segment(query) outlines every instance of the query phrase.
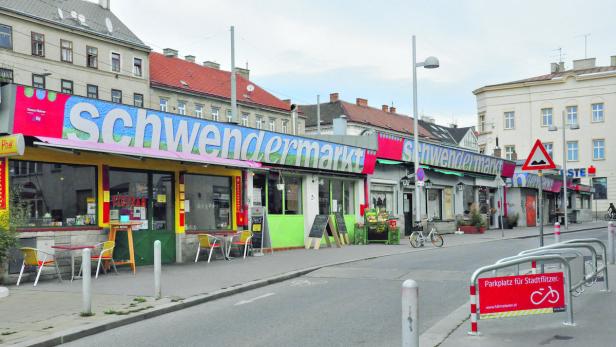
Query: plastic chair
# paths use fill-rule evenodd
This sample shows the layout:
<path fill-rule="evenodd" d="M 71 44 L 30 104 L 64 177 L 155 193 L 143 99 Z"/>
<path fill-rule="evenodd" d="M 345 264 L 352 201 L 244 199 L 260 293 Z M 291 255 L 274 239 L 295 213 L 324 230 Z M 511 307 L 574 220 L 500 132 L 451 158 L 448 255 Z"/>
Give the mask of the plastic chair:
<path fill-rule="evenodd" d="M 114 270 L 118 275 L 118 273 L 113 257 L 113 253 L 115 246 L 115 241 L 105 241 L 94 245 L 94 249 L 100 248 L 101 250 L 99 254 L 91 255 L 91 262 L 97 262 L 97 268 L 95 277 L 97 280 L 100 270 L 102 261 L 110 261 Z M 81 276 L 84 264 L 82 264 L 79 272 L 79 276 Z M 105 265 L 103 265 L 103 272 L 106 273 Z"/>
<path fill-rule="evenodd" d="M 57 262 L 53 259 L 48 260 L 48 258 L 52 258 L 55 256 L 53 255 L 35 248 L 25 247 L 19 249 L 22 253 L 24 258 L 18 279 L 16 286 L 19 286 L 25 267 L 28 266 L 38 267 L 37 275 L 34 284 L 36 286 L 43 268 L 44 267 L 49 267 L 54 266 L 56 269 L 59 281 L 62 282 L 62 280 L 59 268 Z M 39 259 L 39 254 L 44 255 L 42 260 Z"/>
<path fill-rule="evenodd" d="M 244 260 L 246 257 L 248 248 L 252 249 L 252 244 L 251 240 L 253 235 L 251 231 L 242 231 L 240 232 L 239 232 L 233 236 L 233 240 L 231 243 L 231 247 L 230 246 L 229 249 L 229 254 L 232 246 L 236 246 L 238 248 L 243 247 L 244 250 L 243 255 Z"/>
<path fill-rule="evenodd" d="M 221 241 L 220 239 L 209 234 L 198 234 L 198 244 L 197 253 L 195 259 L 195 263 L 198 262 L 199 255 L 202 249 L 209 249 L 208 263 L 210 262 L 214 249 L 220 249 L 222 255 L 225 257 L 224 251 L 221 247 Z"/>

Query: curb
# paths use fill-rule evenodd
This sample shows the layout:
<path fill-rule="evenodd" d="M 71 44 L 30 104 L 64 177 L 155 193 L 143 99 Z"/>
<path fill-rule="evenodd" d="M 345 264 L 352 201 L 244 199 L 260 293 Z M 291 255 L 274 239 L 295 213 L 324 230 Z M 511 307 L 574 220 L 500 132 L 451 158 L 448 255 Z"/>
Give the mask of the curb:
<path fill-rule="evenodd" d="M 595 227 L 591 227 L 580 229 L 571 230 L 565 231 L 561 231 L 561 235 L 564 234 L 586 231 L 601 229 L 605 228 L 605 226 L 599 226 Z M 539 235 L 527 235 L 525 236 L 513 237 L 511 238 L 518 239 L 525 239 L 539 237 Z M 554 235 L 553 231 L 549 232 L 544 232 L 544 237 L 547 236 Z"/>

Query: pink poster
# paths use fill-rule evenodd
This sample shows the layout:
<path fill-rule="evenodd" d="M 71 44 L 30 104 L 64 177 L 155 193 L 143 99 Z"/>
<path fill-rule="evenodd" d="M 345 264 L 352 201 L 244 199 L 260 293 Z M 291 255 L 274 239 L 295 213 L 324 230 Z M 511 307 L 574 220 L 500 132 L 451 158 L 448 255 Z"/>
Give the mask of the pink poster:
<path fill-rule="evenodd" d="M 65 103 L 71 95 L 62 94 L 51 91 L 22 86 L 17 86 L 16 91 L 15 116 L 14 118 L 13 133 L 21 133 L 25 135 L 50 137 L 55 138 L 62 138 Z"/>

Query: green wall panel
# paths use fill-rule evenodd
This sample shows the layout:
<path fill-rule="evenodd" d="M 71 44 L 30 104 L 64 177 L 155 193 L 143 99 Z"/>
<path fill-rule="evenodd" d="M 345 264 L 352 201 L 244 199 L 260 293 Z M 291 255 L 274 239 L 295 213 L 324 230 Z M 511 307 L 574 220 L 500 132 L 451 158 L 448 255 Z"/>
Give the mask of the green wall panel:
<path fill-rule="evenodd" d="M 269 232 L 273 248 L 296 247 L 304 247 L 304 215 L 268 215 L 268 220 Z"/>

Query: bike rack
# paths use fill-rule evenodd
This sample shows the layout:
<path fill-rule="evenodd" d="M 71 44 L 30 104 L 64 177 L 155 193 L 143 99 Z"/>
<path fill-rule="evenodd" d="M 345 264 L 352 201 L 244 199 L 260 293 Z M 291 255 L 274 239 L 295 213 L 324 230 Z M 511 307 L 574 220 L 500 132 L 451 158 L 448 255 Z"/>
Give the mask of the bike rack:
<path fill-rule="evenodd" d="M 603 272 L 604 278 L 605 287 L 604 292 L 609 292 L 608 270 L 607 261 L 608 261 L 607 254 L 607 247 L 601 240 L 594 238 L 585 238 L 583 239 L 574 239 L 561 242 L 563 244 L 596 244 L 600 246 L 602 250 L 602 262 L 603 264 L 601 268 L 598 268 L 597 258 L 595 256 L 595 263 L 594 261 L 595 269 L 595 274 L 596 276 L 599 272 Z"/>
<path fill-rule="evenodd" d="M 476 298 L 478 277 L 483 273 L 525 263 L 541 261 L 543 262 L 550 261 L 558 262 L 564 266 L 564 282 L 565 288 L 570 288 L 571 272 L 569 262 L 565 257 L 558 255 L 528 255 L 516 259 L 505 261 L 495 264 L 481 267 L 475 271 L 471 277 L 470 284 L 470 306 L 471 312 L 470 316 L 471 324 L 471 330 L 468 335 L 478 335 L 478 321 L 480 318 L 479 312 L 477 309 L 477 302 Z M 570 291 L 566 290 L 565 293 L 565 304 L 567 308 L 569 320 L 564 322 L 565 325 L 574 326 L 572 298 Z"/>

